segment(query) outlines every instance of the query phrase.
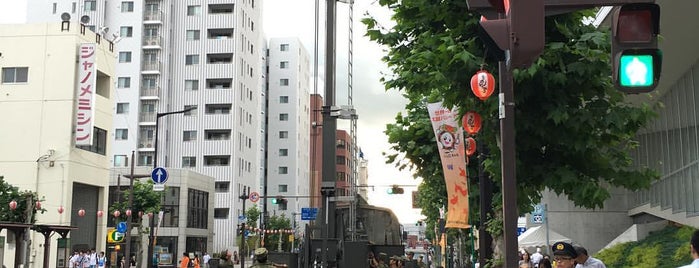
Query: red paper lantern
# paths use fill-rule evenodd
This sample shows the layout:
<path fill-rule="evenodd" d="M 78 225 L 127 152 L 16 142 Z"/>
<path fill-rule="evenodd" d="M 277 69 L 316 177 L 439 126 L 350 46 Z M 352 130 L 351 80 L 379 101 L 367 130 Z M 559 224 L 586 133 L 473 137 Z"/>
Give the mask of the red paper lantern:
<path fill-rule="evenodd" d="M 63 206 L 59 206 L 57 210 L 59 214 L 62 214 L 64 211 L 64 207 Z"/>
<path fill-rule="evenodd" d="M 97 211 L 97 217 L 101 217 L 100 218 L 103 216 L 104 212 L 101 210 Z"/>
<path fill-rule="evenodd" d="M 465 139 L 466 153 L 469 156 L 473 155 L 476 151 L 476 140 L 471 137 L 469 137 Z"/>
<path fill-rule="evenodd" d="M 492 74 L 484 70 L 479 71 L 472 77 L 470 82 L 472 91 L 475 95 L 475 96 L 484 101 L 491 96 L 494 91 L 495 85 L 495 80 Z"/>
<path fill-rule="evenodd" d="M 142 211 L 140 211 L 138 212 L 139 218 L 142 218 L 144 214 Z"/>
<path fill-rule="evenodd" d="M 9 207 L 11 210 L 15 210 L 16 209 L 18 204 L 17 203 L 15 200 L 13 200 L 9 202 Z"/>
<path fill-rule="evenodd" d="M 113 213 L 113 215 L 116 219 L 117 218 L 121 215 L 119 210 L 115 210 Z"/>
<path fill-rule="evenodd" d="M 41 210 L 41 203 L 40 201 L 36 201 L 35 204 L 36 209 Z"/>
<path fill-rule="evenodd" d="M 478 133 L 481 128 L 482 121 L 480 115 L 474 111 L 468 111 L 462 118 L 462 124 L 464 128 L 465 131 L 470 135 L 474 135 Z"/>
<path fill-rule="evenodd" d="M 85 214 L 86 213 L 84 209 L 80 209 L 78 212 L 78 216 L 83 217 Z"/>
<path fill-rule="evenodd" d="M 132 215 L 132 211 L 129 209 L 128 208 L 125 212 L 125 213 L 127 217 Z"/>

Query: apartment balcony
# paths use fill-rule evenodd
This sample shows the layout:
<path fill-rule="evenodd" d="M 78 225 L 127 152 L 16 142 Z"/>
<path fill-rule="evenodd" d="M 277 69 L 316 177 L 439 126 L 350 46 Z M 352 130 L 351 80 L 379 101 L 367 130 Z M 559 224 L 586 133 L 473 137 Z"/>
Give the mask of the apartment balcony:
<path fill-rule="evenodd" d="M 144 61 L 142 64 L 141 73 L 144 74 L 160 74 L 162 65 L 159 61 Z"/>
<path fill-rule="evenodd" d="M 161 49 L 162 47 L 162 40 L 163 40 L 161 36 L 144 36 L 143 38 L 143 42 L 142 44 L 144 49 Z"/>
<path fill-rule="evenodd" d="M 162 19 L 163 15 L 162 11 L 158 10 L 154 10 L 156 11 L 150 11 L 144 12 L 144 24 L 161 24 L 163 23 Z"/>
<path fill-rule="evenodd" d="M 139 121 L 142 125 L 147 124 L 145 125 L 155 124 L 156 117 L 156 113 L 154 112 L 143 112 L 139 114 Z"/>
<path fill-rule="evenodd" d="M 150 138 L 151 139 L 145 138 L 141 138 L 143 139 L 139 139 L 138 147 L 139 151 L 154 151 L 154 139 Z"/>
<path fill-rule="evenodd" d="M 159 95 L 160 87 L 142 87 L 140 93 L 140 99 L 143 100 L 159 100 Z"/>

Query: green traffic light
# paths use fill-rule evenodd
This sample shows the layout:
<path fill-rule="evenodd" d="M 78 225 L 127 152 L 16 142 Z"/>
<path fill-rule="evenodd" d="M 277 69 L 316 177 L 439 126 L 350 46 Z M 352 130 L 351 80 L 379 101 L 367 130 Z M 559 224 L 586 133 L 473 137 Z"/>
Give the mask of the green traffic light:
<path fill-rule="evenodd" d="M 654 66 L 654 60 L 653 55 L 621 55 L 619 63 L 619 84 L 624 87 L 648 87 L 653 85 L 655 73 Z"/>
<path fill-rule="evenodd" d="M 274 198 L 272 200 L 272 204 L 278 204 L 278 199 Z"/>

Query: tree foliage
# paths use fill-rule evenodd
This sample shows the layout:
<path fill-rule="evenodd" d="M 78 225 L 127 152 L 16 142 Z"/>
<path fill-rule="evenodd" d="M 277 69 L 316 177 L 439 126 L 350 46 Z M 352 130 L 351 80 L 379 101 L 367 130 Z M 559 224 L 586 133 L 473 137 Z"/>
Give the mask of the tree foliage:
<path fill-rule="evenodd" d="M 258 221 L 260 217 L 261 213 L 261 212 L 257 206 L 258 205 L 254 205 L 247 210 L 246 209 L 245 215 L 247 220 L 246 221 L 247 226 L 257 227 Z"/>
<path fill-rule="evenodd" d="M 27 200 L 31 200 L 30 204 L 32 212 L 32 216 L 28 223 L 35 223 L 37 213 L 43 214 L 46 210 L 42 208 L 37 208 L 36 201 L 43 202 L 43 198 L 40 199 L 37 193 L 27 190 L 21 190 L 5 181 L 1 175 L 0 178 L 0 205 L 0 221 L 5 222 L 27 223 L 27 215 L 26 213 L 28 204 Z M 17 202 L 17 206 L 13 211 L 9 205 L 11 201 Z"/>
<path fill-rule="evenodd" d="M 265 246 L 268 250 L 272 251 L 276 251 L 278 247 L 279 243 L 280 235 L 281 237 L 282 245 L 282 249 L 287 251 L 290 247 L 290 243 L 288 240 L 289 234 L 282 234 L 279 233 L 275 234 L 265 234 Z M 289 219 L 282 213 L 281 215 L 277 215 L 271 216 L 266 224 L 268 230 L 287 230 L 292 228 L 291 223 Z"/>
<path fill-rule="evenodd" d="M 150 180 L 146 180 L 142 181 L 138 179 L 134 179 L 133 188 L 133 206 L 130 208 L 132 212 L 132 219 L 137 220 L 133 215 L 137 215 L 138 212 L 149 213 L 153 213 L 157 215 L 161 206 L 161 193 L 159 192 L 153 191 L 153 182 Z M 117 219 L 120 221 L 125 221 L 127 217 L 125 212 L 128 208 L 128 200 L 130 193 L 129 189 L 121 191 L 120 202 L 115 202 L 109 207 L 110 217 L 114 211 L 118 210 L 121 212 L 119 217 Z M 167 189 L 163 192 L 167 192 Z"/>
<path fill-rule="evenodd" d="M 546 17 L 546 45 L 544 53 L 531 67 L 514 71 L 518 202 L 521 213 L 529 211 L 532 205 L 540 201 L 542 189 L 548 188 L 559 194 L 564 194 L 579 207 L 600 208 L 609 196 L 609 186 L 618 186 L 634 190 L 648 187 L 659 174 L 647 167 L 633 168 L 628 151 L 638 145 L 633 136 L 654 116 L 651 106 L 626 104 L 623 94 L 612 88 L 610 77 L 610 41 L 608 32 L 582 23 L 583 19 L 594 15 L 591 10 Z M 379 4 L 392 10 L 395 26 L 387 29 L 371 17 L 363 19 L 370 39 L 387 48 L 388 52 L 384 59 L 393 74 L 382 79 L 387 90 L 400 90 L 410 101 L 404 114 L 397 114 L 395 123 L 388 125 L 385 132 L 396 154 L 387 154 L 387 161 L 402 169 L 408 168 L 414 171 L 414 176 L 424 178 L 419 188 L 419 203 L 428 219 L 428 228 L 432 227 L 438 215 L 438 209 L 445 206 L 446 194 L 437 146 L 425 106 L 425 101 L 443 101 L 445 106 L 457 109 L 462 114 L 472 109 L 483 117 L 483 128 L 475 138 L 489 153 L 482 158 L 484 170 L 492 178 L 497 190 L 501 181 L 497 95 L 483 102 L 471 94 L 469 83 L 471 77 L 478 69 L 486 69 L 498 77 L 497 62 L 485 57 L 485 46 L 477 36 L 479 14 L 468 11 L 465 0 L 402 0 L 380 0 Z M 476 159 L 472 157 L 470 167 L 473 176 Z M 477 187 L 470 187 L 472 197 L 477 197 Z M 500 199 L 496 194 L 493 199 L 496 206 Z M 471 207 L 478 204 L 471 199 Z"/>

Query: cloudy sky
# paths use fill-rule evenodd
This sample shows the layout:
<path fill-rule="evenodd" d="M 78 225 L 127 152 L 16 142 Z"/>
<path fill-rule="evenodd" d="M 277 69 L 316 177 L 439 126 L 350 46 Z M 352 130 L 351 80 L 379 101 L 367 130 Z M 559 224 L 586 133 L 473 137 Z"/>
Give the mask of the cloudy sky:
<path fill-rule="evenodd" d="M 355 0 L 353 32 L 354 42 L 353 94 L 354 106 L 359 117 L 357 135 L 359 144 L 369 162 L 369 184 L 380 186 L 395 184 L 408 185 L 417 185 L 409 172 L 400 172 L 391 165 L 385 163 L 382 153 L 389 151 L 389 145 L 383 132 L 386 124 L 393 122 L 396 114 L 402 110 L 406 101 L 395 91 L 386 92 L 379 80 L 387 71 L 380 59 L 384 54 L 384 50 L 364 37 L 365 27 L 359 21 L 368 14 L 377 18 L 382 25 L 391 26 L 390 13 L 378 5 L 377 0 Z M 263 28 L 268 38 L 281 37 L 298 37 L 306 47 L 310 55 L 314 55 L 315 17 L 315 0 L 263 0 Z M 337 105 L 347 104 L 347 84 L 348 24 L 349 5 L 338 2 L 337 53 Z M 406 187 L 406 195 L 387 195 L 385 187 L 376 187 L 373 191 L 369 190 L 370 204 L 391 208 L 397 215 L 400 221 L 406 223 L 414 222 L 421 218 L 418 210 L 410 208 L 410 192 L 416 188 Z M 0 0 L 0 23 L 24 23 L 26 12 L 26 0 Z M 319 47 L 320 74 L 318 93 L 323 93 L 324 34 L 325 30 L 324 23 L 325 0 L 319 0 L 320 4 L 321 19 Z M 338 127 L 349 130 L 349 122 L 338 121 Z"/>

